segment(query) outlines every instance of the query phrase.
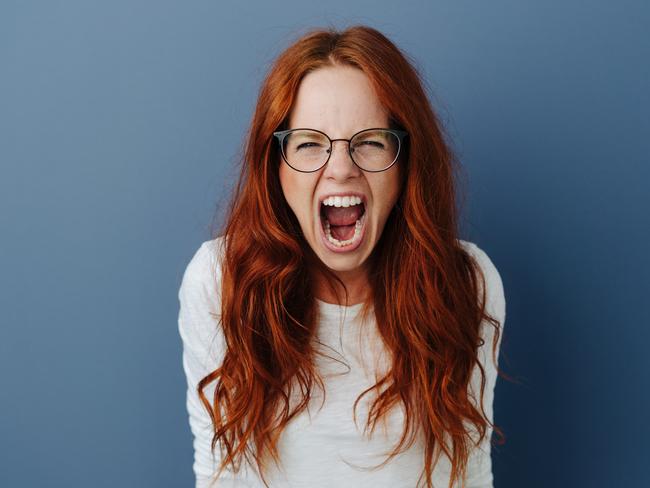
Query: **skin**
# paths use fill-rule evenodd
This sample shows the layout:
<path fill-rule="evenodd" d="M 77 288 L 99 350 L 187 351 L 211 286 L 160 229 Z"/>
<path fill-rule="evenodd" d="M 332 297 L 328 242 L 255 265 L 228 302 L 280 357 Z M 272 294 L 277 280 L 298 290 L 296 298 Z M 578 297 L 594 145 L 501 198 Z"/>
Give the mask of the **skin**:
<path fill-rule="evenodd" d="M 319 259 L 344 282 L 349 294 L 349 304 L 355 304 L 366 300 L 368 287 L 366 263 L 380 237 L 387 219 L 399 196 L 399 161 L 386 171 L 375 173 L 364 172 L 355 165 L 349 156 L 346 141 L 333 142 L 332 153 L 328 163 L 321 170 L 311 173 L 296 172 L 283 161 L 280 166 L 279 177 L 284 196 L 300 224 L 304 237 Z M 337 65 L 316 70 L 306 75 L 299 86 L 296 100 L 289 118 L 289 128 L 306 127 L 320 130 L 329 135 L 331 139 L 344 138 L 348 139 L 355 133 L 366 128 L 379 127 L 389 127 L 388 113 L 378 99 L 366 75 L 359 68 Z M 345 253 L 336 253 L 328 249 L 320 239 L 319 196 L 342 191 L 357 191 L 367 195 L 365 237 L 358 249 Z M 335 295 L 326 285 L 322 276 L 314 276 L 316 297 L 328 303 L 337 303 Z"/>

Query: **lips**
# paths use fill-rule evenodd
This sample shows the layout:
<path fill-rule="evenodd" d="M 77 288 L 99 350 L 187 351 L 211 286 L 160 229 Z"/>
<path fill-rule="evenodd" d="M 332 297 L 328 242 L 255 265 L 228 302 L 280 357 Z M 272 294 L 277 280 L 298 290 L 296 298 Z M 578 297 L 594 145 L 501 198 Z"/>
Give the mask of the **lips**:
<path fill-rule="evenodd" d="M 318 199 L 318 214 L 323 225 L 326 218 L 331 226 L 354 226 L 356 221 L 367 211 L 367 198 L 363 193 L 355 191 L 340 191 L 342 192 L 324 193 Z M 322 203 L 330 197 L 338 197 L 357 197 L 361 202 L 360 204 L 343 207 L 326 206 Z"/>
<path fill-rule="evenodd" d="M 359 247 L 364 237 L 368 210 L 366 197 L 363 193 L 352 191 L 323 194 L 318 200 L 318 216 L 321 238 L 325 247 L 336 253 L 350 252 Z M 322 202 L 332 196 L 354 196 L 360 199 L 362 203 L 346 207 L 339 207 L 325 206 Z"/>

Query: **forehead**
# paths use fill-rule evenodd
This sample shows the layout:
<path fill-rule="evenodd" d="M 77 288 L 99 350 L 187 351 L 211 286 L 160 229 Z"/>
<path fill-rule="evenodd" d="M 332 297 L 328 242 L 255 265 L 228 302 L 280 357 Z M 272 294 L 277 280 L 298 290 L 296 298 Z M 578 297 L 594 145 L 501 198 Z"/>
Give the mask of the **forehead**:
<path fill-rule="evenodd" d="M 331 138 L 348 137 L 359 130 L 375 127 L 388 127 L 388 113 L 379 100 L 367 76 L 359 69 L 348 65 L 321 68 L 307 74 L 300 83 L 296 99 L 289 118 L 289 128 L 303 127 L 317 129 L 327 133 Z"/>

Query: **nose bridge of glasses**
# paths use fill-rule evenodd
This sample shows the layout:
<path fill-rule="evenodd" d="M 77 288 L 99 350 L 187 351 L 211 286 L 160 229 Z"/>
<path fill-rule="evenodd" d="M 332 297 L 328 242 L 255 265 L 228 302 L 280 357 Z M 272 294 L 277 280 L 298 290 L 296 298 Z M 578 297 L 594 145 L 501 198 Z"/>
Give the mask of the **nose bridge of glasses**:
<path fill-rule="evenodd" d="M 334 147 L 334 142 L 338 141 L 347 142 L 347 148 L 346 153 L 349 155 L 351 147 L 350 145 L 351 143 L 351 139 L 337 138 L 339 139 L 330 139 L 330 153 L 333 151 Z"/>

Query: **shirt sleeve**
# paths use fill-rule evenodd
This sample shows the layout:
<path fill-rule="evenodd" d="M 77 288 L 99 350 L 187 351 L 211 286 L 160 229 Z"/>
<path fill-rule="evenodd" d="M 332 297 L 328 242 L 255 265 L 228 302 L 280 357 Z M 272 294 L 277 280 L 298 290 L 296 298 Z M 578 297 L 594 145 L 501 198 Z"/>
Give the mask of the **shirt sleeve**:
<path fill-rule="evenodd" d="M 187 266 L 183 276 L 178 295 L 180 307 L 178 321 L 179 332 L 182 342 L 182 363 L 187 382 L 186 404 L 193 441 L 194 456 L 193 469 L 197 488 L 247 486 L 236 479 L 231 472 L 224 470 L 216 483 L 211 485 L 212 478 L 219 466 L 219 448 L 217 444 L 214 455 L 211 450 L 213 431 L 210 417 L 198 395 L 197 386 L 199 381 L 217 368 L 222 362 L 225 348 L 220 326 L 220 286 L 221 270 L 217 253 L 217 245 L 221 242 L 218 238 L 213 241 L 205 241 L 196 252 Z M 207 398 L 212 404 L 215 381 L 202 390 Z"/>
<path fill-rule="evenodd" d="M 485 412 L 490 421 L 494 424 L 494 414 L 493 410 L 494 390 L 497 378 L 497 370 L 499 353 L 506 313 L 504 289 L 500 275 L 492 261 L 484 251 L 474 244 L 469 243 L 470 252 L 479 265 L 485 277 L 486 293 L 486 312 L 500 322 L 500 334 L 497 342 L 496 365 L 493 359 L 492 350 L 492 345 L 495 333 L 494 326 L 486 321 L 481 324 L 481 336 L 484 342 L 478 350 L 478 358 L 485 371 L 485 387 L 483 401 Z M 485 438 L 473 451 L 468 461 L 467 480 L 467 488 L 493 488 L 493 478 L 491 456 L 491 440 L 493 429 L 488 425 Z M 471 383 L 472 393 L 479 399 L 481 378 L 480 370 L 476 367 L 473 373 Z"/>

